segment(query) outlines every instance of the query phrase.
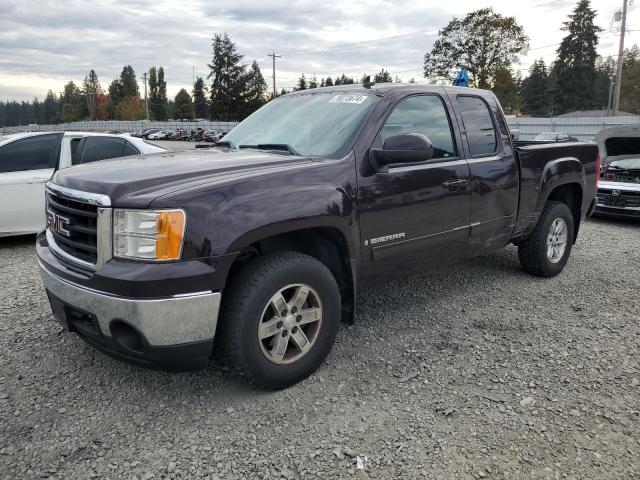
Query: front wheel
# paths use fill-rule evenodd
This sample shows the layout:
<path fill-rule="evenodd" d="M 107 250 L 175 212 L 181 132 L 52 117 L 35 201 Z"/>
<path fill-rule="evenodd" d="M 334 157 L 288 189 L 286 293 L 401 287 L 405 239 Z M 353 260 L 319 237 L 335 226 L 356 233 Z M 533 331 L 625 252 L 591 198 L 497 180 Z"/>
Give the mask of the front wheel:
<path fill-rule="evenodd" d="M 269 254 L 252 260 L 233 276 L 223 298 L 219 345 L 231 367 L 258 385 L 274 389 L 284 388 L 306 378 L 320 366 L 330 351 L 336 338 L 340 318 L 341 300 L 338 286 L 332 274 L 326 266 L 313 257 L 301 253 L 288 251 Z"/>
<path fill-rule="evenodd" d="M 574 222 L 572 212 L 566 204 L 550 200 L 545 206 L 536 226 L 530 236 L 518 246 L 518 250 L 520 262 L 524 270 L 531 274 L 544 277 L 552 277 L 558 275 L 564 268 L 567 262 L 572 248 L 574 235 Z"/>

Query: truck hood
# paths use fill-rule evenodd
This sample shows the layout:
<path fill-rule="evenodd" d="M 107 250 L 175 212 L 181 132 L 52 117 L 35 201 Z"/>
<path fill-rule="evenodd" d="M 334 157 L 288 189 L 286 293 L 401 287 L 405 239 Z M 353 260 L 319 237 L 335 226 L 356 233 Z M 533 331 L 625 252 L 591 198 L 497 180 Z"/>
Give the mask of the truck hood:
<path fill-rule="evenodd" d="M 301 167 L 317 162 L 308 158 L 248 149 L 231 151 L 219 148 L 180 151 L 129 157 L 102 161 L 81 165 L 58 171 L 51 181 L 57 185 L 76 190 L 106 195 L 110 197 L 112 205 L 117 207 L 146 208 L 155 198 L 188 188 L 208 183 L 219 183 L 236 180 L 240 178 L 269 174 Z"/>

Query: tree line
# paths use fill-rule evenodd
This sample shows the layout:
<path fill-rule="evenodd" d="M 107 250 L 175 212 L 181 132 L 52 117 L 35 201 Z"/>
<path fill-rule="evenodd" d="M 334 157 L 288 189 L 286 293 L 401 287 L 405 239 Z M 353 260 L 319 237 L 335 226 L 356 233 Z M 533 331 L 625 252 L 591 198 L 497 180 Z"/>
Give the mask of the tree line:
<path fill-rule="evenodd" d="M 606 109 L 609 103 L 610 90 L 615 71 L 615 62 L 612 56 L 604 58 L 597 54 L 598 36 L 602 30 L 595 23 L 596 12 L 591 8 L 589 0 L 580 0 L 561 28 L 566 34 L 556 51 L 556 58 L 548 65 L 541 59 L 535 61 L 529 69 L 529 74 L 524 78 L 514 67 L 520 57 L 528 51 L 529 43 L 523 29 L 513 17 L 505 17 L 488 8 L 477 10 L 460 19 L 455 18 L 440 30 L 432 49 L 424 56 L 424 76 L 432 81 L 449 83 L 456 70 L 464 68 L 469 72 L 473 86 L 492 89 L 500 100 L 507 113 L 537 116 L 553 116 L 575 111 Z M 640 114 L 640 50 L 635 46 L 624 52 L 620 110 Z"/>
<path fill-rule="evenodd" d="M 460 19 L 455 18 L 439 31 L 437 40 L 424 58 L 424 76 L 430 82 L 449 84 L 459 69 L 464 68 L 470 73 L 472 86 L 492 89 L 500 100 L 507 113 L 537 116 L 553 116 L 576 110 L 604 109 L 608 104 L 611 82 L 615 72 L 615 60 L 611 57 L 603 58 L 597 54 L 598 36 L 601 30 L 594 22 L 596 13 L 590 6 L 589 0 L 580 0 L 562 28 L 567 33 L 557 50 L 555 60 L 548 65 L 541 59 L 534 61 L 525 79 L 514 67 L 529 48 L 528 38 L 514 17 L 505 17 L 488 8 L 477 10 Z M 164 67 L 152 66 L 148 72 L 148 106 L 141 97 L 136 71 L 129 65 L 125 66 L 119 76 L 104 90 L 95 71 L 91 70 L 80 84 L 70 81 L 58 95 L 49 89 L 43 101 L 36 98 L 31 102 L 0 101 L 0 126 L 65 123 L 81 120 L 136 120 L 145 118 L 148 107 L 150 120 L 208 118 L 221 121 L 240 121 L 272 98 L 256 60 L 246 64 L 234 41 L 226 34 L 214 34 L 208 77 L 197 77 L 190 93 L 183 87 L 172 100 L 168 98 Z M 624 53 L 620 109 L 640 114 L 640 49 L 634 45 Z M 297 91 L 335 85 L 346 85 L 364 81 L 369 75 L 365 74 L 358 80 L 345 75 L 307 78 L 303 72 L 292 90 Z M 376 83 L 401 82 L 384 68 L 370 78 Z M 285 88 L 277 94 L 289 93 Z"/>

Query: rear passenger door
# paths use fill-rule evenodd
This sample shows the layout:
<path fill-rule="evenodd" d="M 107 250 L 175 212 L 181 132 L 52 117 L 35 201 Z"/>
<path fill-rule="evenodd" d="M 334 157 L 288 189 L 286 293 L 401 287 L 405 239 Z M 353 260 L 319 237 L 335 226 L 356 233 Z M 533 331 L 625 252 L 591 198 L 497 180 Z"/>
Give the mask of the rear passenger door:
<path fill-rule="evenodd" d="M 81 145 L 76 149 L 75 154 L 72 154 L 72 165 L 88 163 L 106 159 L 122 157 L 123 156 L 136 155 L 140 153 L 137 149 L 123 138 L 115 137 L 89 136 L 84 138 Z"/>
<path fill-rule="evenodd" d="M 475 255 L 501 248 L 509 243 L 517 216 L 519 188 L 519 179 L 517 166 L 508 129 L 498 103 L 493 97 L 462 93 L 455 96 L 454 102 L 458 113 L 470 172 L 471 188 L 471 222 L 470 245 L 471 252 Z"/>

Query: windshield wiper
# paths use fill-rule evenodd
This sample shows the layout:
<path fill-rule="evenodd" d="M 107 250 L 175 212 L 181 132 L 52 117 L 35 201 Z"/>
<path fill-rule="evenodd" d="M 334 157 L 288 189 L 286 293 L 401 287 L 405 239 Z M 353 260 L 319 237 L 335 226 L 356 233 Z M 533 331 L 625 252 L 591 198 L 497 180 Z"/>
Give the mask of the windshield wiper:
<path fill-rule="evenodd" d="M 261 143 L 263 144 L 249 145 L 240 145 L 237 147 L 241 149 L 244 148 L 250 148 L 264 150 L 280 150 L 289 152 L 291 155 L 300 156 L 300 155 L 291 145 L 282 143 Z"/>
<path fill-rule="evenodd" d="M 238 148 L 233 142 L 229 141 L 219 141 L 212 145 L 215 147 L 217 146 L 226 147 L 233 149 L 237 149 Z"/>

